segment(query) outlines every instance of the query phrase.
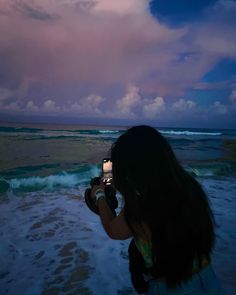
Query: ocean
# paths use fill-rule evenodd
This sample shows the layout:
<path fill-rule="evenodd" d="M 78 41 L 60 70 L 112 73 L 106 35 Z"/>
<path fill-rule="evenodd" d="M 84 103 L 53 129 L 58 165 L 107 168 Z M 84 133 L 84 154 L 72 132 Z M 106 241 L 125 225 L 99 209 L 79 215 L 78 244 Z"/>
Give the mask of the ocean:
<path fill-rule="evenodd" d="M 100 175 L 102 158 L 108 156 L 111 145 L 124 131 L 125 127 L 30 124 L 0 124 L 0 130 L 0 294 L 17 295 L 105 294 L 114 295 L 135 294 L 129 278 L 127 249 L 130 241 L 115 241 L 108 238 L 104 232 L 98 216 L 92 213 L 87 207 L 84 200 L 84 191 L 89 186 L 90 178 Z M 179 160 L 187 171 L 197 178 L 207 193 L 216 218 L 216 230 L 217 238 L 212 260 L 215 271 L 229 295 L 236 294 L 236 151 L 236 130 L 222 130 L 179 128 L 157 128 L 167 139 L 173 148 Z M 122 205 L 122 197 L 118 195 L 120 209 Z"/>

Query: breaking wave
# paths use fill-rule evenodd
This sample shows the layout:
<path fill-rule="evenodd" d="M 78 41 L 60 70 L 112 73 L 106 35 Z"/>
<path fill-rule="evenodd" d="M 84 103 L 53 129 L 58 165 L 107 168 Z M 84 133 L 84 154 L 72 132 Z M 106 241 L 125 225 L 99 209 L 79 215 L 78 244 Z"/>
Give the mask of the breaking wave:
<path fill-rule="evenodd" d="M 183 135 L 188 136 L 199 135 L 203 136 L 201 135 L 208 136 L 219 136 L 224 134 L 220 132 L 207 132 L 191 131 L 185 130 L 181 131 L 167 130 L 159 130 L 162 134 L 171 135 Z"/>

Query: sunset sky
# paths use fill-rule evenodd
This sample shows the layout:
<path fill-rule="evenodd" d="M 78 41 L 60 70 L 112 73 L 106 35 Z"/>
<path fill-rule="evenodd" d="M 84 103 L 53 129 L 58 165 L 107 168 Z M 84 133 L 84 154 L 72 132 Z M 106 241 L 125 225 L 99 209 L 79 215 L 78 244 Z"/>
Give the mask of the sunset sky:
<path fill-rule="evenodd" d="M 33 121 L 67 123 L 132 125 L 139 123 L 145 123 L 157 126 L 236 128 L 236 1 L 226 0 L 95 0 L 0 0 L 0 121 Z"/>

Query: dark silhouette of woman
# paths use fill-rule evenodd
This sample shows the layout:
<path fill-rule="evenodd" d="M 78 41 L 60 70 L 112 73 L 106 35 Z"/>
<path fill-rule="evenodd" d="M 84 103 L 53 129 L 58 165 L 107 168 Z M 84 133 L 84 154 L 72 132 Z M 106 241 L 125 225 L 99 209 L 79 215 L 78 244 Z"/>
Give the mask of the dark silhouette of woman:
<path fill-rule="evenodd" d="M 110 238 L 120 240 L 127 239 L 133 237 L 132 246 L 143 260 L 144 270 L 143 275 L 148 282 L 145 288 L 140 291 L 148 294 L 189 294 L 193 295 L 210 294 L 224 294 L 216 277 L 211 265 L 211 253 L 213 249 L 215 237 L 214 228 L 215 224 L 213 214 L 206 195 L 202 188 L 195 178 L 185 171 L 178 161 L 167 140 L 154 128 L 147 126 L 137 126 L 129 129 L 116 140 L 111 149 L 111 155 L 113 178 L 113 183 L 116 189 L 120 192 L 124 199 L 124 206 L 119 215 L 115 217 L 106 201 L 103 184 L 94 186 L 91 194 L 97 204 L 104 229 Z M 130 267 L 132 280 L 136 278 L 134 272 L 140 267 L 134 261 L 131 253 Z"/>

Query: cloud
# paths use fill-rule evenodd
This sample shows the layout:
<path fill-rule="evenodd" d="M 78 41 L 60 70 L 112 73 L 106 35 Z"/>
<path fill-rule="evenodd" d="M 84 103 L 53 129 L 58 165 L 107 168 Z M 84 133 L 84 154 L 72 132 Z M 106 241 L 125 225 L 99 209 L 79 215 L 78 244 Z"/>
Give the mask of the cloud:
<path fill-rule="evenodd" d="M 205 109 L 196 104 L 193 100 L 181 98 L 173 102 L 168 102 L 165 98 L 161 97 L 147 98 L 142 94 L 140 93 L 140 89 L 136 86 L 132 85 L 128 85 L 127 90 L 124 96 L 117 100 L 115 106 L 110 107 L 116 111 L 109 114 L 104 112 L 105 117 L 119 118 L 123 118 L 135 120 L 143 118 L 150 121 L 151 120 L 166 122 L 181 121 L 191 118 L 199 118 L 203 117 L 205 113 Z M 219 106 L 214 106 L 219 113 Z"/>
<path fill-rule="evenodd" d="M 99 0 L 93 7 L 94 11 L 105 12 L 111 12 L 121 14 L 130 14 L 139 13 L 143 14 L 143 13 L 146 9 L 148 6 L 148 1 L 144 0 L 139 1 L 135 0 L 121 0 L 117 1 L 105 0 Z"/>
<path fill-rule="evenodd" d="M 173 104 L 172 108 L 178 111 L 182 111 L 180 112 L 193 109 L 196 105 L 196 103 L 194 101 L 181 99 L 179 100 L 174 103 Z"/>
<path fill-rule="evenodd" d="M 102 97 L 97 95 L 91 94 L 93 95 L 89 95 L 86 99 L 85 97 L 84 103 L 83 101 L 84 106 L 89 105 L 89 107 L 93 108 L 97 108 L 105 99 Z"/>
<path fill-rule="evenodd" d="M 25 16 L 36 20 L 43 21 L 48 21 L 57 20 L 58 18 L 58 16 L 57 15 L 48 13 L 48 12 L 38 5 L 32 3 L 28 3 L 23 1 L 19 2 L 15 2 L 15 6 L 14 4 L 15 9 L 21 13 Z"/>
<path fill-rule="evenodd" d="M 51 114 L 60 112 L 61 108 L 57 105 L 56 106 L 56 102 L 54 100 L 48 99 L 50 100 L 47 100 L 43 103 L 42 110 L 47 113 L 47 112 L 51 113 Z"/>
<path fill-rule="evenodd" d="M 232 90 L 232 91 L 229 97 L 230 101 L 232 101 L 234 104 L 236 101 L 236 90 Z"/>
<path fill-rule="evenodd" d="M 213 9 L 218 12 L 223 9 L 224 10 L 231 10 L 232 13 L 230 15 L 234 20 L 235 22 L 234 14 L 232 10 L 235 10 L 236 8 L 236 4 L 235 0 L 220 0 L 214 5 Z M 220 15 L 217 16 L 220 17 Z"/>
<path fill-rule="evenodd" d="M 112 1 L 98 1 L 87 11 L 75 8 L 75 1 L 53 1 L 45 0 L 40 2 L 40 8 L 32 5 L 32 1 L 23 0 L 20 9 L 25 13 L 19 13 L 19 9 L 14 8 L 19 1 L 11 0 L 15 5 L 0 4 L 1 8 L 7 7 L 5 16 L 0 18 L 0 58 L 5 61 L 1 71 L 6 81 L 11 81 L 10 77 L 15 77 L 15 84 L 10 87 L 20 87 L 24 80 L 33 79 L 31 83 L 22 95 L 27 98 L 27 93 L 36 94 L 36 85 L 56 97 L 58 102 L 63 100 L 61 92 L 71 92 L 74 97 L 81 95 L 81 91 L 85 94 L 92 91 L 96 93 L 100 88 L 104 92 L 107 86 L 118 84 L 121 87 L 130 82 L 135 84 L 136 81 L 143 79 L 149 71 L 156 68 L 163 69 L 173 57 L 175 49 L 165 51 L 165 47 L 174 48 L 175 43 L 179 44 L 179 39 L 186 31 L 182 29 L 172 30 L 162 25 L 153 19 L 146 9 L 138 9 L 139 13 L 133 8 L 147 5 L 148 1 L 139 1 L 146 4 L 137 4 L 137 1 L 128 0 L 121 3 Z M 45 14 L 45 17 L 40 17 L 40 21 L 25 14 L 33 9 Z M 49 15 L 57 15 L 59 19 L 55 22 L 48 22 Z"/>
<path fill-rule="evenodd" d="M 26 105 L 26 109 L 30 111 L 35 112 L 39 110 L 39 107 L 36 105 L 35 105 L 33 101 L 28 101 Z"/>
<path fill-rule="evenodd" d="M 3 101 L 7 99 L 16 93 L 14 92 L 16 91 L 9 90 L 11 89 L 4 88 L 0 88 L 0 101 Z"/>
<path fill-rule="evenodd" d="M 129 85 L 127 89 L 127 92 L 121 99 L 117 100 L 116 105 L 116 110 L 117 116 L 122 117 L 120 118 L 125 117 L 130 118 L 135 117 L 135 114 L 134 109 L 136 109 L 138 107 L 141 102 L 141 97 L 139 93 L 139 88 L 133 85 Z"/>
<path fill-rule="evenodd" d="M 18 103 L 16 102 L 11 102 L 5 105 L 2 105 L 2 107 L 5 111 L 9 111 L 10 113 L 14 112 L 12 113 L 16 113 L 20 111 L 21 111 L 21 109 Z"/>
<path fill-rule="evenodd" d="M 236 26 L 235 16 L 236 12 L 236 2 L 229 0 L 220 0 L 211 8 L 206 11 L 205 16 L 205 21 L 194 28 L 194 33 L 195 41 L 193 45 L 198 46 L 207 53 L 211 52 L 215 57 L 226 57 L 236 59 L 236 44 L 234 40 L 234 33 Z"/>
<path fill-rule="evenodd" d="M 87 115 L 92 116 L 98 116 L 102 114 L 102 110 L 100 108 L 101 104 L 105 101 L 105 98 L 97 95 L 92 94 L 87 97 L 82 98 L 79 102 L 76 102 L 72 104 L 69 108 L 69 109 L 64 108 L 65 111 L 71 113 L 77 113 L 81 114 L 85 116 Z"/>
<path fill-rule="evenodd" d="M 184 126 L 187 122 L 191 124 L 206 126 L 213 125 L 219 122 L 223 122 L 232 126 L 236 113 L 236 105 L 225 104 L 219 101 L 215 101 L 207 107 L 199 104 L 190 99 L 178 99 L 172 102 L 162 97 L 146 98 L 141 94 L 139 88 L 133 85 L 128 85 L 126 93 L 111 104 L 106 108 L 108 101 L 106 98 L 92 94 L 73 103 L 65 101 L 63 106 L 59 106 L 55 100 L 50 99 L 46 100 L 41 104 L 37 104 L 31 99 L 24 104 L 16 101 L 0 104 L 2 112 L 17 115 L 23 114 L 40 115 L 60 116 L 60 120 L 69 116 L 81 118 L 88 118 L 120 120 L 132 122 L 140 122 L 144 123 L 151 122 L 156 124 L 161 123 L 169 126 L 175 124 Z"/>
<path fill-rule="evenodd" d="M 153 99 L 154 100 L 148 103 L 143 106 L 143 113 L 146 118 L 153 118 L 157 117 L 158 119 L 158 114 L 163 113 L 161 112 L 165 111 L 165 102 L 163 98 L 161 97 L 157 97 Z"/>
<path fill-rule="evenodd" d="M 214 87 L 200 81 L 222 58 L 236 59 L 236 44 L 234 40 L 236 25 L 233 19 L 236 9 L 233 1 L 220 1 L 206 11 L 201 21 L 188 24 L 181 28 L 170 28 L 153 17 L 147 9 L 149 1 L 125 0 L 116 1 L 106 0 L 89 1 L 69 0 L 44 0 L 40 1 L 26 0 L 0 0 L 0 7 L 0 99 L 5 101 L 0 107 L 5 111 L 4 105 L 9 105 L 13 97 L 19 106 L 25 106 L 28 112 L 39 109 L 41 113 L 74 114 L 105 116 L 110 119 L 112 112 L 116 117 L 129 118 L 137 118 L 141 116 L 160 117 L 168 110 L 177 115 L 185 110 L 186 115 L 197 111 L 199 106 L 193 104 L 193 100 L 178 101 L 178 97 L 184 97 L 187 90 Z M 213 86 L 225 88 L 230 86 L 226 83 Z M 134 85 L 129 87 L 126 93 L 122 95 L 127 84 Z M 54 98 L 45 101 L 45 97 Z"/>
<path fill-rule="evenodd" d="M 211 109 L 213 113 L 219 115 L 226 115 L 228 112 L 228 107 L 220 102 L 219 101 L 215 101 L 211 107 L 210 106 L 210 111 Z"/>

